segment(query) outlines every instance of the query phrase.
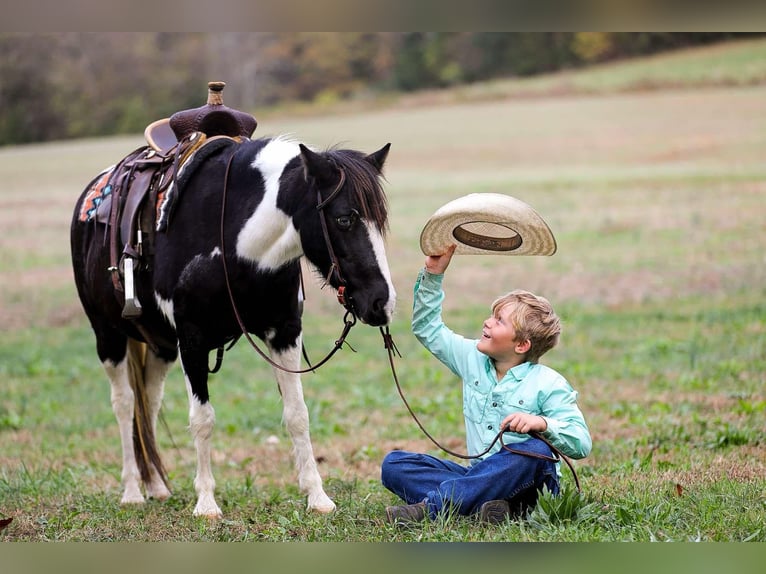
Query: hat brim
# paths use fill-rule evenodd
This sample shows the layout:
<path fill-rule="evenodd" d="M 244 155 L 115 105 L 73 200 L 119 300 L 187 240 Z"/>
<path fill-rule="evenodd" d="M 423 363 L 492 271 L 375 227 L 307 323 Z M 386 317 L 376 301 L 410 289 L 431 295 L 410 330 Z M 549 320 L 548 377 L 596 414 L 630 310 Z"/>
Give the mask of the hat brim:
<path fill-rule="evenodd" d="M 451 244 L 456 244 L 455 254 L 534 255 L 553 255 L 557 248 L 556 240 L 543 218 L 528 204 L 511 196 L 494 193 L 474 193 L 456 199 L 439 208 L 427 221 L 420 235 L 420 247 L 425 255 L 442 255 Z"/>

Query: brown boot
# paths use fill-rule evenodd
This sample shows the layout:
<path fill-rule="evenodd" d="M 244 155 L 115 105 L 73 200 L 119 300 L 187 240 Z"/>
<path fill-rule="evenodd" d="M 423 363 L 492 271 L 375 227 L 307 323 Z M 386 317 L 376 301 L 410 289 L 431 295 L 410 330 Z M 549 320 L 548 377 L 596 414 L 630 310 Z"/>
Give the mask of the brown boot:
<path fill-rule="evenodd" d="M 394 506 L 386 506 L 386 514 L 388 522 L 392 524 L 405 524 L 419 522 L 425 519 L 426 513 L 426 506 L 424 502 L 414 504 Z"/>
<path fill-rule="evenodd" d="M 479 512 L 479 519 L 482 523 L 497 524 L 504 522 L 510 517 L 510 506 L 508 500 L 491 500 L 481 505 Z"/>

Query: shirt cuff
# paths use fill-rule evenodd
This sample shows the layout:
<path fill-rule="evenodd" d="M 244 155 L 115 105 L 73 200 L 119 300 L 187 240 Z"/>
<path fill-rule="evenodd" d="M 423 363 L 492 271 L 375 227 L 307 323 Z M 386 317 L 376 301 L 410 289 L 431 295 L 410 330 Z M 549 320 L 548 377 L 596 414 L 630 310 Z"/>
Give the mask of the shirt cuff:
<path fill-rule="evenodd" d="M 542 415 L 538 415 L 546 422 L 546 430 L 541 432 L 542 436 L 549 438 L 557 435 L 556 421 Z"/>

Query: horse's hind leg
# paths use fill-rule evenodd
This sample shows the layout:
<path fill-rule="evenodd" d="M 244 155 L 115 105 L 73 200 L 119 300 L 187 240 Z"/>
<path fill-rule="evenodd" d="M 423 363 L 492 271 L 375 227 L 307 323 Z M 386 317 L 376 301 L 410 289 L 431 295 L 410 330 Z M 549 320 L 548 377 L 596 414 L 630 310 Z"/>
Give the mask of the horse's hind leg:
<path fill-rule="evenodd" d="M 146 388 L 148 412 L 152 429 L 152 436 L 156 437 L 157 421 L 163 397 L 165 377 L 176 356 L 176 352 L 170 353 L 165 356 L 159 356 L 151 350 L 147 350 L 144 371 L 144 376 Z M 149 468 L 150 480 L 145 483 L 147 497 L 163 500 L 167 499 L 171 493 L 162 477 L 161 471 L 151 464 Z"/>
<path fill-rule="evenodd" d="M 335 504 L 324 491 L 321 477 L 318 471 L 309 432 L 309 415 L 304 399 L 300 375 L 274 368 L 275 376 L 277 380 L 283 401 L 283 419 L 292 440 L 294 448 L 294 459 L 301 491 L 307 494 L 307 505 L 309 509 L 324 513 L 332 512 L 335 508 Z M 276 363 L 296 371 L 300 365 L 300 353 L 301 341 L 300 336 L 294 345 L 278 352 L 269 344 L 270 356 Z"/>
<path fill-rule="evenodd" d="M 123 493 L 120 504 L 142 504 L 145 500 L 141 490 L 141 477 L 135 455 L 133 439 L 133 421 L 135 404 L 134 393 L 130 383 L 127 350 L 127 338 L 114 332 L 108 335 L 103 332 L 97 335 L 98 354 L 111 385 L 111 400 L 112 408 L 118 423 L 122 450 L 122 469 L 121 478 L 123 486 Z"/>
<path fill-rule="evenodd" d="M 111 403 L 119 428 L 122 451 L 122 475 L 123 493 L 120 504 L 140 504 L 146 502 L 141 490 L 142 477 L 136 454 L 134 423 L 136 415 L 136 397 L 134 385 L 142 385 L 146 390 L 147 415 L 153 432 L 144 439 L 154 441 L 156 434 L 156 423 L 161 403 L 165 376 L 172 361 L 159 357 L 149 350 L 143 356 L 143 344 L 130 339 L 111 329 L 97 330 L 97 340 L 98 352 L 111 386 Z M 153 463 L 146 461 L 149 472 L 149 480 L 145 483 L 147 496 L 163 500 L 170 496 L 170 492 L 166 485 L 160 470 Z M 156 442 L 151 445 L 156 450 Z"/>

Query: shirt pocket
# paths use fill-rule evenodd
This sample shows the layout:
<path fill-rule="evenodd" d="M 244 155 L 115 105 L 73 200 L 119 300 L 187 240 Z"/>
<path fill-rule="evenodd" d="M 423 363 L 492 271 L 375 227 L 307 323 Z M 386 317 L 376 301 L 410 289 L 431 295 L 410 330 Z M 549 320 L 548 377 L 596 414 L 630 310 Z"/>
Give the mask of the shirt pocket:
<path fill-rule="evenodd" d="M 522 412 L 530 414 L 540 414 L 540 409 L 536 393 L 525 393 L 516 393 L 507 399 L 506 408 L 509 412 Z"/>
<path fill-rule="evenodd" d="M 463 409 L 465 418 L 475 423 L 481 423 L 485 418 L 485 412 L 490 395 L 482 386 L 478 380 L 472 380 L 466 382 L 464 386 L 463 401 Z"/>

